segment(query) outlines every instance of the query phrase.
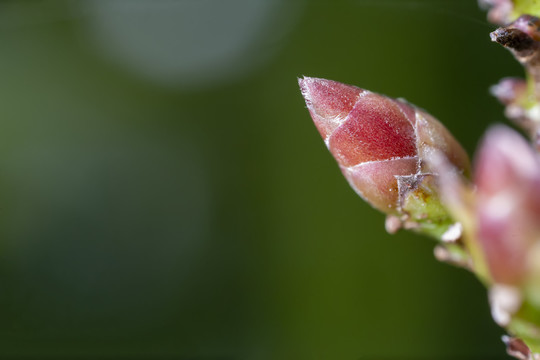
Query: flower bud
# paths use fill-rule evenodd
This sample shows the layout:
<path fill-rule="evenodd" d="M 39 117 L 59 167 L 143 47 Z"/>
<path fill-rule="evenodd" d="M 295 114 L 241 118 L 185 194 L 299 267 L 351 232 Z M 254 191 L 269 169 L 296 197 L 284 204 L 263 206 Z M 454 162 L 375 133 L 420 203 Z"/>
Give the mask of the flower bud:
<path fill-rule="evenodd" d="M 540 32 L 539 28 L 540 24 L 540 18 L 530 15 L 522 15 L 505 28 L 507 29 L 516 29 L 521 31 L 524 33 L 534 41 L 540 41 Z"/>
<path fill-rule="evenodd" d="M 532 247 L 540 240 L 540 172 L 540 163 L 537 156 L 526 141 L 514 131 L 502 126 L 497 126 L 488 131 L 481 146 L 476 160 L 474 178 L 477 187 L 476 204 L 477 238 L 483 250 L 484 256 L 493 282 L 511 285 L 520 285 L 533 265 L 530 256 Z"/>
<path fill-rule="evenodd" d="M 469 168 L 469 161 L 465 152 L 444 126 L 427 113 L 401 100 L 396 100 L 352 86 L 329 80 L 306 77 L 298 80 L 309 111 L 316 126 L 330 151 L 337 161 L 344 175 L 354 190 L 371 205 L 387 214 L 403 214 L 409 211 L 408 207 L 425 207 L 427 198 L 433 199 L 437 198 L 434 174 L 425 160 L 435 152 L 443 153 L 454 166 L 466 172 Z M 439 208 L 431 207 L 431 212 L 441 212 Z M 422 214 L 418 217 L 428 217 L 433 214 Z"/>
<path fill-rule="evenodd" d="M 530 93 L 531 89 L 529 89 L 525 80 L 523 79 L 509 77 L 503 79 L 497 84 L 490 88 L 491 94 L 495 96 L 505 107 L 505 115 L 517 125 L 527 132 L 536 145 L 540 145 L 540 107 L 534 98 L 533 94 Z"/>
<path fill-rule="evenodd" d="M 500 82 L 490 88 L 490 93 L 494 96 L 503 104 L 507 106 L 515 104 L 521 104 L 527 101 L 527 85 L 525 80 L 518 78 L 508 77 L 500 80 Z"/>
<path fill-rule="evenodd" d="M 507 354 L 515 358 L 528 360 L 529 359 L 537 359 L 538 357 L 531 353 L 531 351 L 524 341 L 518 338 L 508 336 L 504 335 L 506 336 L 502 336 L 502 340 L 506 346 Z"/>
<path fill-rule="evenodd" d="M 492 40 L 499 43 L 511 51 L 515 57 L 525 68 L 527 72 L 528 81 L 511 78 L 507 78 L 491 88 L 492 93 L 506 106 L 505 115 L 526 131 L 535 145 L 536 149 L 540 152 L 540 105 L 538 99 L 540 99 L 540 18 L 529 15 L 522 15 L 509 25 L 498 29 L 490 34 Z"/>
<path fill-rule="evenodd" d="M 531 89 L 527 91 L 530 92 L 531 100 L 540 98 L 540 73 L 539 69 L 540 59 L 540 19 L 530 15 L 523 15 L 507 26 L 499 28 L 490 34 L 492 41 L 497 42 L 512 52 L 515 58 L 524 66 L 527 71 Z M 539 122 L 538 116 L 534 116 L 528 115 Z M 530 111 L 529 106 L 525 107 Z M 536 112 L 540 111 L 537 108 Z"/>
<path fill-rule="evenodd" d="M 489 9 L 488 14 L 488 20 L 495 24 L 503 25 L 509 22 L 510 18 L 513 8 L 513 4 L 511 0 L 479 0 L 479 5 L 484 8 Z"/>

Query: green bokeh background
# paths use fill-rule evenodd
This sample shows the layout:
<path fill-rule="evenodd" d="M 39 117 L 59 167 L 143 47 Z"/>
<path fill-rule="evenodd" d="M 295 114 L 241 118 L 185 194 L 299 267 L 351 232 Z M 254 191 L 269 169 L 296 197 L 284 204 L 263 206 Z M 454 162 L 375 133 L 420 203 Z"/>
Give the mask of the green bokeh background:
<path fill-rule="evenodd" d="M 492 123 L 505 122 L 500 105 L 487 92 L 501 77 L 522 74 L 519 66 L 506 51 L 488 40 L 492 29 L 474 0 L 418 1 L 306 0 L 272 1 L 272 12 L 253 34 L 248 46 L 237 51 L 237 59 L 215 75 L 194 72 L 167 80 L 153 78 L 129 65 L 130 57 L 111 57 L 95 37 L 95 15 L 88 2 L 51 1 L 9 1 L 0 3 L 0 164 L 0 358 L 119 358 L 238 359 L 505 359 L 502 332 L 491 320 L 485 290 L 471 274 L 434 260 L 432 240 L 407 233 L 385 234 L 383 217 L 358 198 L 346 183 L 311 122 L 295 79 L 303 75 L 334 79 L 413 102 L 442 120 L 471 154 L 485 129 Z M 191 20 L 214 37 L 224 32 L 207 19 L 224 15 L 218 11 L 225 4 L 238 8 L 238 19 L 245 18 L 240 0 L 122 0 L 116 17 L 130 17 L 143 3 L 149 13 L 167 4 L 179 8 L 168 11 L 169 18 L 193 5 Z M 195 43 L 189 49 L 208 49 L 216 44 L 200 41 L 197 32 L 176 34 Z M 139 23 L 152 40 L 152 25 Z M 159 12 L 150 20 L 160 22 Z M 136 48 L 144 52 L 145 41 Z"/>

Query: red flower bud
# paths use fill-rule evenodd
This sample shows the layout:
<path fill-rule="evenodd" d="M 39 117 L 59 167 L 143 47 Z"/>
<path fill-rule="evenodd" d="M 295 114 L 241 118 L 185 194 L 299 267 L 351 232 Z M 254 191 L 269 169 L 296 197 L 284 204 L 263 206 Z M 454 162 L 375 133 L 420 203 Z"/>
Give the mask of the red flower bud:
<path fill-rule="evenodd" d="M 427 177 L 433 174 L 425 160 L 435 151 L 445 154 L 453 165 L 462 170 L 468 171 L 469 163 L 466 153 L 441 123 L 423 111 L 401 100 L 396 100 L 352 86 L 333 81 L 307 77 L 299 80 L 300 87 L 313 120 L 330 151 L 337 161 L 343 173 L 356 192 L 373 206 L 386 213 L 399 213 L 402 199 L 400 195 L 404 190 L 414 188 Z"/>

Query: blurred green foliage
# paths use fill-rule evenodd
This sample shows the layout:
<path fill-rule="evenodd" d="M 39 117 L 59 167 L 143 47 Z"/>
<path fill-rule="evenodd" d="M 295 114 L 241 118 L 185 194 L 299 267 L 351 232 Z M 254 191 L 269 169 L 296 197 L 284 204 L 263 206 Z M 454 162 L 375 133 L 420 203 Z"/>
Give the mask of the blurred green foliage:
<path fill-rule="evenodd" d="M 240 47 L 223 69 L 190 71 L 189 63 L 170 83 L 130 65 L 130 51 L 119 56 L 113 52 L 132 40 L 129 26 L 117 28 L 100 26 L 99 1 L 9 1 L 0 3 L 0 237 L 0 358 L 87 357 L 249 359 L 401 359 L 504 358 L 501 331 L 491 321 L 484 288 L 468 273 L 434 261 L 432 240 L 407 233 L 390 236 L 384 232 L 383 217 L 360 200 L 348 186 L 312 124 L 295 81 L 303 75 L 333 79 L 411 101 L 443 121 L 472 155 L 480 136 L 490 123 L 504 121 L 501 108 L 486 90 L 501 77 L 522 73 L 511 55 L 489 41 L 490 26 L 474 0 L 286 1 L 261 1 L 261 10 L 271 2 L 273 13 L 257 31 L 236 33 L 249 35 L 249 46 Z M 244 18 L 241 0 L 122 1 L 113 15 L 126 20 L 134 10 L 149 20 L 135 23 L 149 39 L 134 42 L 134 51 L 150 52 L 145 64 L 163 71 L 162 56 L 153 46 L 159 46 L 162 38 L 151 33 L 164 10 L 170 19 L 192 13 L 193 34 L 177 33 L 188 45 L 176 46 L 174 30 L 160 50 L 177 47 L 171 65 L 198 50 L 218 46 L 196 37 L 204 30 L 209 39 L 224 33 L 225 28 L 212 27 L 226 3 L 236 7 L 238 19 Z M 115 30 L 129 39 L 104 46 Z"/>
<path fill-rule="evenodd" d="M 523 14 L 527 14 L 535 16 L 538 16 L 540 13 L 540 4 L 536 3 L 538 2 L 534 0 L 513 0 L 514 9 L 513 12 L 513 17 L 516 18 Z"/>

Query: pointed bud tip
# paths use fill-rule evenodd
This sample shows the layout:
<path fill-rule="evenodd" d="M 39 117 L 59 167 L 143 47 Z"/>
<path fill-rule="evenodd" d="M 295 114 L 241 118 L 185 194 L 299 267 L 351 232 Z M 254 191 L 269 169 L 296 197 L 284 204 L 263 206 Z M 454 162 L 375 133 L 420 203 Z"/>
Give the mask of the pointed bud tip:
<path fill-rule="evenodd" d="M 308 106 L 310 105 L 309 102 L 310 102 L 309 97 L 310 99 L 309 85 L 308 85 L 312 78 L 307 77 L 303 76 L 305 77 L 301 77 L 297 78 L 301 93 L 305 100 Z"/>
<path fill-rule="evenodd" d="M 490 38 L 492 42 L 497 42 L 497 39 L 500 35 L 501 30 L 499 29 L 498 29 L 494 31 L 489 34 Z"/>
<path fill-rule="evenodd" d="M 343 116 L 350 112 L 360 93 L 365 91 L 357 87 L 330 80 L 320 78 L 308 77 L 298 78 L 299 87 L 307 105 L 312 107 L 316 114 L 324 118 L 329 118 L 339 116 Z"/>
<path fill-rule="evenodd" d="M 324 140 L 341 124 L 342 120 L 346 118 L 353 108 L 363 90 L 354 86 L 320 78 L 306 77 L 298 79 L 300 89 L 313 120 Z"/>
<path fill-rule="evenodd" d="M 312 101 L 313 96 L 318 92 L 319 92 L 321 88 L 327 88 L 331 86 L 332 81 L 320 78 L 317 78 L 304 76 L 298 79 L 298 83 L 300 87 L 301 92 L 308 106 L 310 106 Z"/>

